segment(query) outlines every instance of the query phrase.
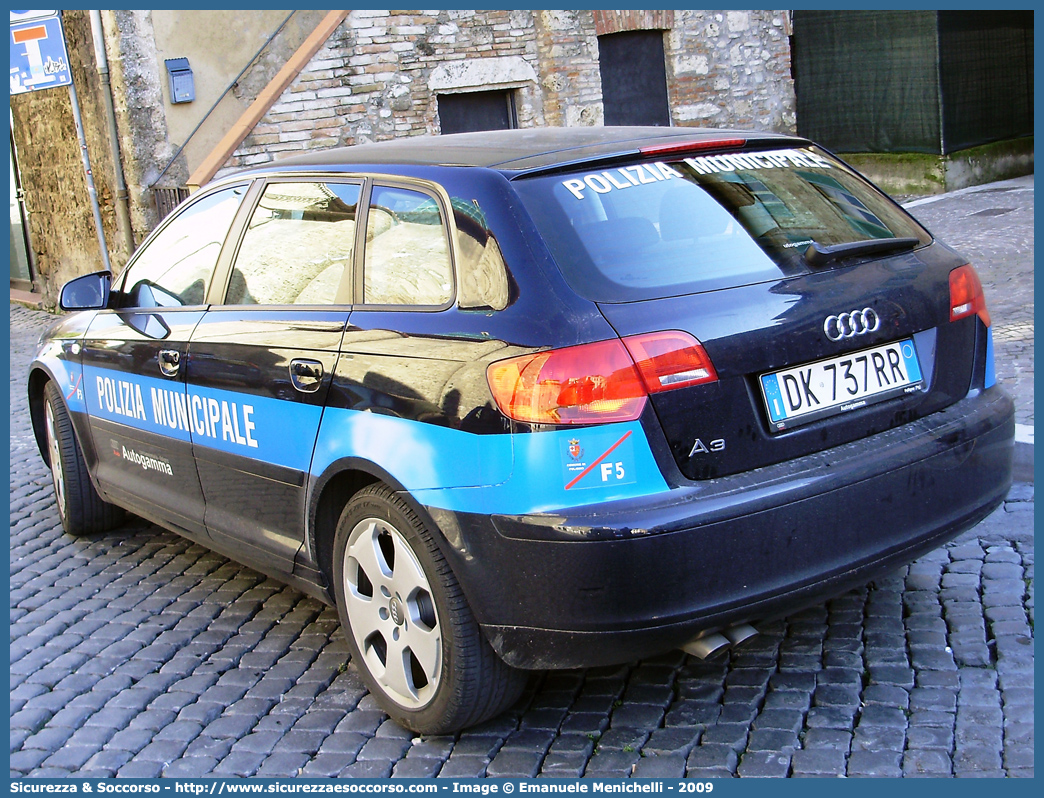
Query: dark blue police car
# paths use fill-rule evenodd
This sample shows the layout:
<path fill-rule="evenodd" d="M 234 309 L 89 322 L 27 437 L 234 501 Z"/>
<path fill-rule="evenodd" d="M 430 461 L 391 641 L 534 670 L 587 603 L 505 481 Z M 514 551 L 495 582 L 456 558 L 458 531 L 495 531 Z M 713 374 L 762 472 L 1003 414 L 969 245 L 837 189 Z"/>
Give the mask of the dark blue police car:
<path fill-rule="evenodd" d="M 46 334 L 28 376 L 33 422 L 67 532 L 88 534 L 118 525 L 123 508 L 336 604 L 357 665 L 378 701 L 405 726 L 428 733 L 461 728 L 497 713 L 518 697 L 527 670 L 617 663 L 680 647 L 699 653 L 744 635 L 736 626 L 825 599 L 912 559 L 975 524 L 1000 503 L 1011 483 L 1013 406 L 994 378 L 989 314 L 975 270 L 859 175 L 809 141 L 781 135 L 687 129 L 589 128 L 511 131 L 416 139 L 318 152 L 221 180 L 192 196 L 148 238 L 119 277 L 91 274 L 68 283 L 61 299 L 69 314 Z"/>

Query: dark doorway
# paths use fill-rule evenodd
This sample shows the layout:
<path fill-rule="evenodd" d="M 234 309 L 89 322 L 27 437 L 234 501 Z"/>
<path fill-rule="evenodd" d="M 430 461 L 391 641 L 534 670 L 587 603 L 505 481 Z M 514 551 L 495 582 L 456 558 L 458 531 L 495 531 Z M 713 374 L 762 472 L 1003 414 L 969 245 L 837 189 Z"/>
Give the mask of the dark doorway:
<path fill-rule="evenodd" d="M 615 33 L 598 37 L 599 57 L 605 125 L 643 125 L 670 126 L 670 120 L 662 30 Z"/>
<path fill-rule="evenodd" d="M 500 91 L 484 91 L 438 95 L 438 110 L 442 134 L 517 128 L 517 117 L 513 90 Z"/>
<path fill-rule="evenodd" d="M 11 218 L 10 237 L 10 289 L 34 291 L 34 277 L 31 250 L 29 245 L 24 193 L 21 187 L 20 176 L 18 172 L 13 132 L 10 137 L 10 214 Z"/>

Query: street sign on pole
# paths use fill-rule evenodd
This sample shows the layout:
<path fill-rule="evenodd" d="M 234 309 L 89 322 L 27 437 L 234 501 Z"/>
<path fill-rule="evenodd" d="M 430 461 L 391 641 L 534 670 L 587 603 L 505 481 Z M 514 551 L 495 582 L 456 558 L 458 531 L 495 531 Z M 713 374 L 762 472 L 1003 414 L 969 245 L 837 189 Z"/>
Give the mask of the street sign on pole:
<path fill-rule="evenodd" d="M 56 10 L 46 11 L 11 11 L 11 45 L 10 94 L 15 94 L 68 85 L 72 83 L 67 52 L 60 19 Z"/>

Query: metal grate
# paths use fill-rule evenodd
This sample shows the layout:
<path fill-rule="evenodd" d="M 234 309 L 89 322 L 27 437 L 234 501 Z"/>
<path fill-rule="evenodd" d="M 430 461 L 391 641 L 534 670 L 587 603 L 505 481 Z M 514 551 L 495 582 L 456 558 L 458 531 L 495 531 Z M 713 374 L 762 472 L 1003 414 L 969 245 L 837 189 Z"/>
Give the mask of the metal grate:
<path fill-rule="evenodd" d="M 189 197 L 190 193 L 189 189 L 185 187 L 177 187 L 173 188 L 153 188 L 155 200 L 160 222 L 170 213 L 175 209 L 180 202 Z"/>

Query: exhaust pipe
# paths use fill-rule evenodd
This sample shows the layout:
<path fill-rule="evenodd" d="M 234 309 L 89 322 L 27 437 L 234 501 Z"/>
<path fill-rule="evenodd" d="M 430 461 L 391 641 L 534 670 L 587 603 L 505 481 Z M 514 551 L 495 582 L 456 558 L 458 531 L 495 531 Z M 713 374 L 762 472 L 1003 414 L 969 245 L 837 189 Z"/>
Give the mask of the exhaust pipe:
<path fill-rule="evenodd" d="M 703 660 L 736 646 L 758 634 L 757 630 L 749 624 L 744 623 L 728 627 L 720 633 L 714 632 L 702 634 L 684 644 L 680 649 L 687 653 Z"/>
<path fill-rule="evenodd" d="M 734 646 L 738 645 L 759 633 L 750 624 L 738 624 L 738 625 L 730 627 L 724 631 L 724 635 L 730 642 Z"/>
<path fill-rule="evenodd" d="M 721 634 L 711 633 L 699 637 L 690 641 L 682 646 L 682 650 L 702 660 L 729 648 L 731 644 L 729 640 Z"/>

